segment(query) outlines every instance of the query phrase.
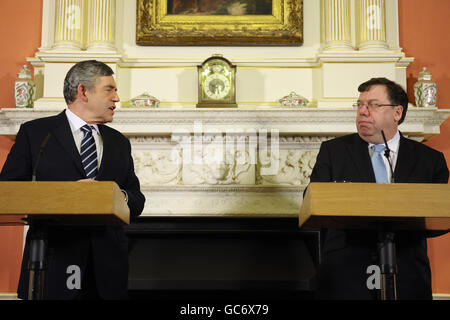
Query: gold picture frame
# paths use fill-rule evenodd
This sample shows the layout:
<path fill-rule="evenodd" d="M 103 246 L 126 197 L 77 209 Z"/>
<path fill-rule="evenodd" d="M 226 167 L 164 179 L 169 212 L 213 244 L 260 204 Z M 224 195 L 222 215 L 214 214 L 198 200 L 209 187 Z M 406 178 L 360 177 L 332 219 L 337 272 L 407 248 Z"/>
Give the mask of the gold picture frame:
<path fill-rule="evenodd" d="M 239 15 L 235 15 L 227 13 L 204 13 L 193 11 L 168 14 L 168 7 L 174 8 L 174 0 L 137 0 L 136 33 L 136 41 L 137 45 L 158 46 L 173 45 L 222 46 L 247 46 L 251 45 L 270 46 L 300 46 L 303 42 L 303 0 L 272 0 L 272 10 L 266 14 L 248 14 L 244 12 Z M 232 4 L 236 3 L 240 4 L 244 3 L 245 7 L 255 0 L 247 0 L 233 1 L 227 0 Z M 196 6 L 202 1 L 195 1 Z"/>

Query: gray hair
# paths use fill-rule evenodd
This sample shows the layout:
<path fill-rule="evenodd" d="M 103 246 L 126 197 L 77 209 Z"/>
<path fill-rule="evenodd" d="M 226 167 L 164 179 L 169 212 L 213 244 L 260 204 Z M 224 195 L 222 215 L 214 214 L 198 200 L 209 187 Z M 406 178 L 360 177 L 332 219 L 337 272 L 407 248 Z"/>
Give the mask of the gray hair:
<path fill-rule="evenodd" d="M 82 84 L 89 90 L 93 89 L 96 83 L 98 77 L 103 76 L 110 76 L 114 74 L 113 70 L 109 66 L 102 62 L 94 60 L 88 60 L 76 63 L 68 72 L 64 80 L 64 88 L 63 90 L 66 103 L 69 104 L 75 101 L 77 93 L 77 88 L 79 84 Z"/>

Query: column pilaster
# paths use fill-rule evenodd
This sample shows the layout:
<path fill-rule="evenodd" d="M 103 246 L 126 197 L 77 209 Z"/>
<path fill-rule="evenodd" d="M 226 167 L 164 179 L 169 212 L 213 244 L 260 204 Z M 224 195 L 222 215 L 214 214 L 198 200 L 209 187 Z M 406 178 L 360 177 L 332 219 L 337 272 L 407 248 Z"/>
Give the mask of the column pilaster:
<path fill-rule="evenodd" d="M 351 31 L 350 0 L 324 0 L 323 5 L 324 14 L 323 12 L 325 31 L 325 44 L 324 49 L 325 51 L 346 50 L 353 50 L 353 47 L 351 37 Z"/>
<path fill-rule="evenodd" d="M 116 7 L 116 0 L 90 0 L 88 4 L 88 27 L 87 50 L 90 51 L 115 51 L 115 29 Z"/>
<path fill-rule="evenodd" d="M 56 0 L 55 23 L 55 29 L 53 49 L 74 50 L 81 50 L 82 48 L 84 9 L 85 0 Z"/>
<path fill-rule="evenodd" d="M 359 24 L 359 50 L 365 51 L 370 50 L 384 50 L 389 49 L 386 40 L 386 15 L 385 0 L 359 0 L 358 16 Z"/>

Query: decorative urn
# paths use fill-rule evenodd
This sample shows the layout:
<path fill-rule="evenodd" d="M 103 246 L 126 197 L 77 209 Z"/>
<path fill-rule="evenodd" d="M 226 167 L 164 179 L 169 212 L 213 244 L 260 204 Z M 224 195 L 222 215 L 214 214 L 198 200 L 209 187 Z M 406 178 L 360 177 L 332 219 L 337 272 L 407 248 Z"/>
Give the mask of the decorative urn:
<path fill-rule="evenodd" d="M 131 99 L 132 106 L 137 108 L 141 108 L 145 107 L 150 108 L 158 108 L 160 102 L 158 99 L 151 95 L 146 92 L 145 92 L 140 95 Z"/>
<path fill-rule="evenodd" d="M 436 107 L 437 89 L 436 83 L 432 81 L 432 76 L 430 72 L 424 67 L 422 71 L 419 73 L 418 80 L 414 85 L 414 92 L 416 104 L 417 107 Z"/>
<path fill-rule="evenodd" d="M 285 96 L 278 101 L 281 103 L 281 107 L 286 108 L 306 107 L 307 106 L 309 102 L 307 99 L 300 95 L 294 92 L 290 92 L 290 94 Z"/>
<path fill-rule="evenodd" d="M 33 108 L 35 98 L 35 94 L 36 90 L 34 81 L 32 79 L 31 72 L 25 64 L 18 74 L 18 78 L 15 82 L 14 88 L 15 98 L 15 104 L 17 108 Z"/>

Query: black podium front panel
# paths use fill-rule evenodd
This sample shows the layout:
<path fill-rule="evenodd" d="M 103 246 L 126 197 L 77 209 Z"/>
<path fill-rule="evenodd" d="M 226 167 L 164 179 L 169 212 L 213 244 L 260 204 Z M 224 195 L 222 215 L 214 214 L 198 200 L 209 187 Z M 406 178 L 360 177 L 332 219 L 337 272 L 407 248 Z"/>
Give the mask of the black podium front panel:
<path fill-rule="evenodd" d="M 199 297 L 208 297 L 212 295 L 249 296 L 258 296 L 270 298 L 286 296 L 312 298 L 315 281 L 315 275 L 319 260 L 319 233 L 314 231 L 299 231 L 297 219 L 285 218 L 151 218 L 145 217 L 126 227 L 130 243 L 129 293 L 133 297 L 146 298 L 166 296 L 170 298 Z"/>

